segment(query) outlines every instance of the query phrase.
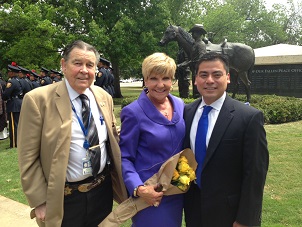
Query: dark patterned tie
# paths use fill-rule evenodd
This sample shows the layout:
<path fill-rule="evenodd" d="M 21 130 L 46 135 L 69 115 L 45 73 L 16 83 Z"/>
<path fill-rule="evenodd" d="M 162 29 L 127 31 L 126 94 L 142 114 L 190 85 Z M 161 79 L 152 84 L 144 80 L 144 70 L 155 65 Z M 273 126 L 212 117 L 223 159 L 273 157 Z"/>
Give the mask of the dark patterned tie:
<path fill-rule="evenodd" d="M 201 187 L 201 175 L 203 163 L 206 155 L 206 139 L 208 127 L 208 113 L 211 111 L 212 107 L 210 106 L 204 106 L 202 114 L 199 120 L 198 125 L 195 142 L 195 154 L 196 160 L 198 164 L 196 172 L 196 181 L 199 187 Z"/>
<path fill-rule="evenodd" d="M 99 171 L 100 167 L 100 161 L 101 155 L 100 146 L 95 145 L 99 145 L 99 141 L 98 134 L 94 120 L 93 116 L 91 112 L 89 102 L 89 98 L 84 94 L 82 94 L 79 96 L 82 102 L 82 115 L 83 123 L 85 127 L 88 131 L 86 138 L 89 144 L 89 151 L 91 159 L 92 170 L 92 174 L 95 178 L 96 177 Z M 90 124 L 89 121 L 89 116 L 90 118 Z"/>

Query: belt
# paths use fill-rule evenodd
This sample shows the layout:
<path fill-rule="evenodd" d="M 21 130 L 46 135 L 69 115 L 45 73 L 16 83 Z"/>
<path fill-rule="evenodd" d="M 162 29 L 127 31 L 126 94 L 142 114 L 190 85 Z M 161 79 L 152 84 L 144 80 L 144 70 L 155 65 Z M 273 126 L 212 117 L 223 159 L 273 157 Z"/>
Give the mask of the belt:
<path fill-rule="evenodd" d="M 76 182 L 67 182 L 65 183 L 64 194 L 66 196 L 73 194 L 76 190 L 77 191 L 84 193 L 87 192 L 96 187 L 102 184 L 104 181 L 109 172 L 108 170 L 104 170 L 102 173 L 98 174 L 96 178 L 90 177 L 82 181 Z M 82 182 L 86 182 L 87 183 L 82 183 Z"/>

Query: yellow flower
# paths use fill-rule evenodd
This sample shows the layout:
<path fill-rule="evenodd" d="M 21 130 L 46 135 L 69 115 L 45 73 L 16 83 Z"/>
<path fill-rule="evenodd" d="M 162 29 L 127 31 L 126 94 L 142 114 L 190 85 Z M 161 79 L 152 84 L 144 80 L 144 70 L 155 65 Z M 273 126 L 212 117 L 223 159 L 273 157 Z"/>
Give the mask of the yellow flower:
<path fill-rule="evenodd" d="M 173 178 L 172 176 L 172 181 L 176 181 L 179 177 L 180 176 L 177 170 L 175 169 L 174 168 Z"/>
<path fill-rule="evenodd" d="M 178 168 L 180 174 L 185 173 L 183 174 L 187 173 L 190 168 L 191 168 L 188 163 L 182 162 L 179 163 L 177 168 Z"/>
<path fill-rule="evenodd" d="M 183 162 L 188 163 L 188 161 L 186 157 L 184 156 L 180 156 L 179 161 L 178 159 L 178 163 L 179 163 Z"/>
<path fill-rule="evenodd" d="M 177 186 L 180 190 L 184 191 L 187 190 L 188 186 L 186 185 L 181 185 L 181 184 Z"/>
<path fill-rule="evenodd" d="M 190 181 L 192 181 L 196 179 L 195 171 L 192 169 L 191 168 L 188 172 L 188 176 L 190 179 Z"/>
<path fill-rule="evenodd" d="M 173 178 L 172 176 L 171 184 L 177 186 L 180 190 L 185 191 L 187 190 L 189 185 L 190 185 L 190 182 L 196 179 L 195 171 L 189 166 L 188 159 L 184 156 L 180 156 L 176 168 L 173 173 Z"/>
<path fill-rule="evenodd" d="M 179 178 L 180 183 L 184 184 L 185 185 L 189 185 L 190 183 L 190 178 L 189 177 L 185 175 L 181 175 Z"/>

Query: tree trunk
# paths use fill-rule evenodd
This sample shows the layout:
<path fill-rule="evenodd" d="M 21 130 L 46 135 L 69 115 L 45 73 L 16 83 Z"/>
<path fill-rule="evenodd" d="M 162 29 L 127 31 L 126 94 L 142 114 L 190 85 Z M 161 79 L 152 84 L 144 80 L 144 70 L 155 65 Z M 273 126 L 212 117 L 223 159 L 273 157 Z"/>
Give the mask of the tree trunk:
<path fill-rule="evenodd" d="M 120 71 L 118 65 L 115 60 L 113 61 L 112 62 L 113 71 L 114 77 L 114 86 L 115 94 L 115 98 L 123 98 L 122 93 L 121 95 L 120 82 Z"/>

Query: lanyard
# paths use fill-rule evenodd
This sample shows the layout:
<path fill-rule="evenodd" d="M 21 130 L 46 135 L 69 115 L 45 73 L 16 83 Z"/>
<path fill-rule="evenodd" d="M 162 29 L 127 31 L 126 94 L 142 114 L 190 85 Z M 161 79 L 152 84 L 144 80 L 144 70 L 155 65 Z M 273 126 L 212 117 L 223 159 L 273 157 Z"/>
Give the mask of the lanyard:
<path fill-rule="evenodd" d="M 90 145 L 87 139 L 88 131 L 90 123 L 91 118 L 91 114 L 90 101 L 89 102 L 89 115 L 87 128 L 85 128 L 84 124 L 81 119 L 78 115 L 74 106 L 72 102 L 71 101 L 72 109 L 74 112 L 77 118 L 83 133 L 85 137 L 85 142 L 84 140 L 83 146 L 86 150 L 87 149 L 91 146 Z"/>

